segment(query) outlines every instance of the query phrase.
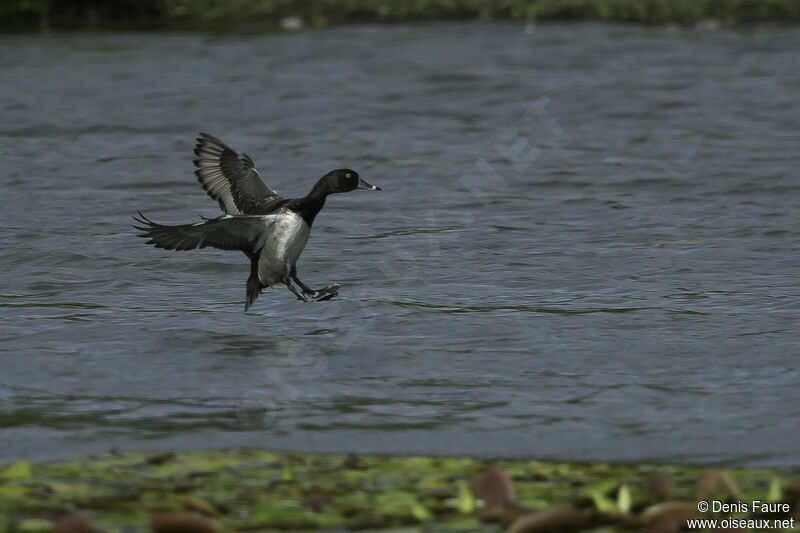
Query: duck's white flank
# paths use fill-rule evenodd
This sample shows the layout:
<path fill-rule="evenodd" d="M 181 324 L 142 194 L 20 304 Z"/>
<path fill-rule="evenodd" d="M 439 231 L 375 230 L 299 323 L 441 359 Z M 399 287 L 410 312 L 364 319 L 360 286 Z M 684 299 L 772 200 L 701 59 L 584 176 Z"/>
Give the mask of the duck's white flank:
<path fill-rule="evenodd" d="M 306 244 L 310 233 L 310 228 L 300 215 L 292 211 L 282 209 L 278 213 L 261 217 L 268 231 L 266 241 L 259 257 L 258 272 L 259 278 L 262 284 L 270 286 L 276 283 L 284 283 L 290 279 L 290 274 Z"/>

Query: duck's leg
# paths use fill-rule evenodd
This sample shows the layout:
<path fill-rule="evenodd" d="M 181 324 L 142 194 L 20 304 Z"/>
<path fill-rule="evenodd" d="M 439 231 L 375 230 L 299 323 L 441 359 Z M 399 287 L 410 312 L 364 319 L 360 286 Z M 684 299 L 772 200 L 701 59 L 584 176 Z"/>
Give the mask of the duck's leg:
<path fill-rule="evenodd" d="M 320 290 L 314 290 L 307 286 L 298 278 L 296 268 L 292 268 L 291 277 L 301 288 L 306 295 L 308 295 L 308 300 L 313 301 L 321 301 L 329 299 L 337 295 L 338 294 L 338 290 L 341 284 L 337 283 L 332 284 Z"/>
<path fill-rule="evenodd" d="M 286 284 L 289 289 L 298 299 L 302 301 L 307 302 L 310 300 L 292 284 L 291 281 L 286 281 Z"/>
<path fill-rule="evenodd" d="M 312 294 L 316 292 L 317 292 L 310 288 L 301 281 L 297 276 L 296 270 L 293 270 L 292 275 L 292 280 L 299 285 L 302 290 L 305 294 Z"/>

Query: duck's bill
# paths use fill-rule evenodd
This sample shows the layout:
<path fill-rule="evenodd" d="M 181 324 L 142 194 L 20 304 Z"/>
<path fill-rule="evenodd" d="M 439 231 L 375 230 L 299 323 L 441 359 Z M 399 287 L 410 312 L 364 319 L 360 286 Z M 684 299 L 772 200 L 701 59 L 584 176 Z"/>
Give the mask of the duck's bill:
<path fill-rule="evenodd" d="M 359 184 L 357 188 L 360 189 L 381 191 L 382 189 L 381 188 L 374 185 L 372 185 L 368 183 L 362 179 L 359 179 Z"/>

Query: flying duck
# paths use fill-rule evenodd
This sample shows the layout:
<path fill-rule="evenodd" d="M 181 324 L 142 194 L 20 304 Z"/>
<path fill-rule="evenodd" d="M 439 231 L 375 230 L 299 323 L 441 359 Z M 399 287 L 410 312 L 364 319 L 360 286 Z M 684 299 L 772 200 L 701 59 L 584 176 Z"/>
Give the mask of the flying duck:
<path fill-rule="evenodd" d="M 297 277 L 296 263 L 307 242 L 314 219 L 323 207 L 329 194 L 347 192 L 357 189 L 380 191 L 379 187 L 366 183 L 354 170 L 344 169 L 332 170 L 320 178 L 308 194 L 302 198 L 284 199 L 262 180 L 252 159 L 244 153 L 240 155 L 217 138 L 206 133 L 200 133 L 194 152 L 198 156 L 194 161 L 196 177 L 209 196 L 219 203 L 223 215 L 191 224 L 165 225 L 151 221 L 140 212 L 133 227 L 140 232 L 137 236 L 149 239 L 147 243 L 167 250 L 189 250 L 211 246 L 222 250 L 241 250 L 251 261 L 250 275 L 247 281 L 245 310 L 249 309 L 264 288 L 283 282 L 298 299 L 306 302 L 326 300 L 337 295 L 340 284 L 336 283 L 319 290 L 312 290 Z M 301 289 L 293 285 L 293 280 Z"/>

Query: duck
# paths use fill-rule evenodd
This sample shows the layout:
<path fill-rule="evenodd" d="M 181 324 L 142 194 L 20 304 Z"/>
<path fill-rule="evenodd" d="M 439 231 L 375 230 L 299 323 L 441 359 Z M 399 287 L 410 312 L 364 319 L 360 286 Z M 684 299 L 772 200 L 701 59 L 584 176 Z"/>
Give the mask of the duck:
<path fill-rule="evenodd" d="M 307 195 L 300 198 L 284 198 L 262 180 L 253 160 L 245 153 L 239 154 L 215 136 L 200 132 L 194 151 L 195 175 L 209 197 L 218 203 L 222 213 L 216 218 L 202 218 L 199 222 L 177 225 L 167 225 L 152 221 L 140 211 L 133 217 L 138 237 L 148 239 L 145 243 L 162 249 L 180 251 L 213 247 L 218 249 L 242 251 L 250 260 L 250 274 L 246 283 L 245 312 L 251 307 L 265 288 L 278 284 L 284 284 L 298 300 L 305 302 L 329 300 L 338 294 L 341 284 L 334 283 L 315 291 L 298 278 L 296 263 L 305 247 L 315 219 L 324 206 L 328 195 L 359 190 L 381 191 L 382 189 L 363 180 L 356 171 L 346 168 L 331 170 L 318 180 Z"/>

